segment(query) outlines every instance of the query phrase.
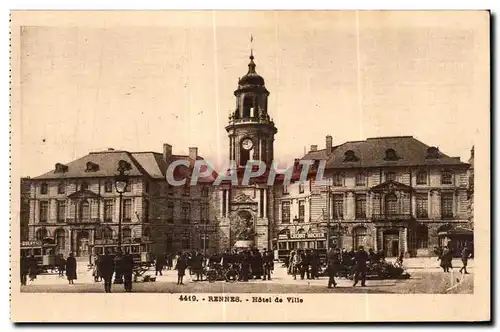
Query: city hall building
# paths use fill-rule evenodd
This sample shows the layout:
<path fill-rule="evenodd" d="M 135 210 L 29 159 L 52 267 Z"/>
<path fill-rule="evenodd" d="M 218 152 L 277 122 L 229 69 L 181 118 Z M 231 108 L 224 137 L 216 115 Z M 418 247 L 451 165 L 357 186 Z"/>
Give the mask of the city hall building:
<path fill-rule="evenodd" d="M 470 191 L 468 175 L 469 165 L 445 154 L 436 147 L 429 146 L 410 136 L 374 138 L 334 145 L 332 136 L 327 136 L 325 150 L 314 147 L 301 159 L 326 162 L 325 176 L 329 185 L 317 185 L 313 179 L 304 183 L 294 182 L 287 186 L 277 183 L 271 186 L 261 181 L 254 181 L 248 185 L 214 184 L 216 174 L 202 179 L 196 186 L 170 186 L 165 179 L 166 170 L 173 161 L 184 160 L 191 164 L 200 159 L 197 148 L 189 148 L 189 155 L 174 155 L 170 144 L 163 144 L 162 152 L 134 152 L 109 150 L 91 153 L 68 163 L 56 162 L 54 169 L 34 178 L 23 179 L 22 227 L 25 240 L 56 243 L 56 251 L 66 255 L 71 252 L 81 256 L 102 252 L 105 247 L 116 248 L 118 236 L 118 222 L 121 216 L 123 246 L 130 246 L 133 250 L 160 253 L 196 249 L 210 252 L 242 246 L 277 249 L 283 251 L 299 248 L 324 249 L 333 245 L 349 249 L 361 246 L 385 251 L 386 256 L 396 256 L 401 252 L 411 256 L 430 255 L 435 247 L 451 243 L 456 249 L 472 239 L 468 214 Z M 269 92 L 262 77 L 258 75 L 252 53 L 246 75 L 240 78 L 235 92 L 236 106 L 226 127 L 229 154 L 240 173 L 248 160 L 261 160 L 269 166 L 274 159 L 274 138 L 278 131 L 268 109 Z M 128 185 L 122 196 L 116 191 L 114 180 L 120 160 L 128 163 Z M 191 168 L 178 168 L 180 178 L 189 178 Z M 122 200 L 122 209 L 120 214 L 120 195 Z"/>

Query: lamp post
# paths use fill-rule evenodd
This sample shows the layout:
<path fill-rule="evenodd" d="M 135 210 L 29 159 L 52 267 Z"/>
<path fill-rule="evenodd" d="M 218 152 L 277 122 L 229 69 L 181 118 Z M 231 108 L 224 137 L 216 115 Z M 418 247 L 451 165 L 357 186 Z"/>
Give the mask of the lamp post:
<path fill-rule="evenodd" d="M 118 164 L 118 175 L 115 176 L 115 186 L 116 190 L 119 194 L 119 209 L 118 232 L 118 258 L 116 262 L 117 268 L 116 270 L 114 283 L 119 284 L 123 283 L 123 277 L 120 265 L 121 265 L 122 245 L 122 205 L 123 195 L 128 185 L 129 176 L 124 172 L 131 168 L 130 164 L 124 160 L 120 160 Z"/>

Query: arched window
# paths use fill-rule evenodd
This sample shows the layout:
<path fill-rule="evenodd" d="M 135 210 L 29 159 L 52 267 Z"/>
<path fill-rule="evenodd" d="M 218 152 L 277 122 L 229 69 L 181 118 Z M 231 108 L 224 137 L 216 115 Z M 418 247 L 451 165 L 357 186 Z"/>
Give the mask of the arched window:
<path fill-rule="evenodd" d="M 36 239 L 39 240 L 43 240 L 43 239 L 48 237 L 48 233 L 46 229 L 45 228 L 41 228 L 36 231 Z"/>
<path fill-rule="evenodd" d="M 122 238 L 125 239 L 130 238 L 132 237 L 132 233 L 130 227 L 124 227 L 122 230 Z"/>
<path fill-rule="evenodd" d="M 65 192 L 65 183 L 62 181 L 58 183 L 58 190 L 57 188 L 58 194 L 64 194 Z"/>
<path fill-rule="evenodd" d="M 88 190 L 89 186 L 87 182 L 82 182 L 80 186 L 80 189 L 83 190 Z"/>
<path fill-rule="evenodd" d="M 242 118 L 249 118 L 253 115 L 251 114 L 254 108 L 253 96 L 246 96 L 244 97 L 243 106 L 243 113 Z"/>
<path fill-rule="evenodd" d="M 62 229 L 57 229 L 55 232 L 54 236 L 56 245 L 57 245 L 56 251 L 60 252 L 61 251 L 65 249 L 65 231 Z"/>
<path fill-rule="evenodd" d="M 385 152 L 385 160 L 394 161 L 394 160 L 398 160 L 399 158 L 395 150 L 393 149 L 387 149 Z"/>
<path fill-rule="evenodd" d="M 85 200 L 80 203 L 80 220 L 89 220 L 90 218 L 90 206 L 89 202 Z"/>
<path fill-rule="evenodd" d="M 416 233 L 417 243 L 417 248 L 420 249 L 427 249 L 428 247 L 428 228 L 426 225 L 420 224 L 417 229 Z"/>
<path fill-rule="evenodd" d="M 389 194 L 385 196 L 385 214 L 388 215 L 394 215 L 398 214 L 399 211 L 398 206 L 398 200 L 396 195 L 392 193 Z"/>
<path fill-rule="evenodd" d="M 356 249 L 360 247 L 361 246 L 366 246 L 367 233 L 367 229 L 363 226 L 359 226 L 354 229 L 353 230 L 352 235 L 353 233 L 353 248 Z"/>

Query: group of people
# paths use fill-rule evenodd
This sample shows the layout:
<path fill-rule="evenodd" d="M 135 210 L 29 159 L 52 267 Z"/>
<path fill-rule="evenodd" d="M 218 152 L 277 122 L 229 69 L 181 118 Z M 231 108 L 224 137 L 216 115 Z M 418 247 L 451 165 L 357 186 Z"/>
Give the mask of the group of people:
<path fill-rule="evenodd" d="M 440 261 L 440 265 L 444 272 L 450 272 L 450 269 L 452 269 L 452 262 L 454 255 L 453 250 L 449 246 L 445 246 L 438 249 L 438 260 Z M 462 262 L 462 266 L 459 271 L 460 273 L 469 274 L 467 271 L 468 260 L 472 257 L 472 250 L 469 243 L 466 243 L 462 249 L 460 253 L 460 257 Z"/>
<path fill-rule="evenodd" d="M 126 247 L 124 253 L 119 252 L 115 255 L 111 255 L 110 250 L 105 250 L 104 255 L 97 255 L 94 259 L 94 268 L 93 275 L 96 282 L 104 281 L 104 289 L 106 293 L 111 293 L 111 288 L 113 275 L 115 275 L 115 280 L 119 283 L 123 282 L 125 292 L 131 292 L 133 283 L 134 261 L 133 257 Z"/>
<path fill-rule="evenodd" d="M 201 251 L 179 252 L 170 262 L 176 261 L 174 269 L 177 270 L 178 278 L 177 285 L 183 285 L 183 278 L 187 271 L 196 276 L 195 281 L 202 281 L 207 271 L 220 269 L 230 277 L 237 278 L 238 281 L 247 281 L 251 279 L 271 280 L 271 275 L 274 268 L 274 255 L 272 251 L 267 249 L 260 250 L 256 249 L 236 249 L 232 250 L 226 250 L 221 253 L 212 253 L 205 256 Z M 163 267 L 164 258 L 169 254 L 157 256 L 156 267 L 157 274 L 161 274 Z M 167 258 L 167 269 L 169 265 Z"/>
<path fill-rule="evenodd" d="M 348 252 L 343 248 L 342 252 L 337 248 L 330 248 L 327 254 L 327 269 L 326 267 L 328 278 L 328 288 L 336 287 L 337 284 L 335 278 L 342 267 L 353 268 L 354 276 L 354 280 L 353 287 L 357 285 L 361 280 L 361 286 L 366 288 L 366 277 L 368 266 L 367 267 L 368 262 L 377 262 L 386 258 L 377 254 L 373 250 L 365 251 L 363 246 L 360 246 L 356 252 L 352 250 Z"/>
<path fill-rule="evenodd" d="M 59 276 L 63 277 L 65 273 L 69 283 L 70 284 L 74 284 L 74 280 L 77 280 L 77 263 L 73 253 L 70 253 L 66 260 L 63 255 L 64 254 L 59 254 L 56 258 L 56 265 L 58 272 Z M 21 254 L 20 267 L 21 285 L 27 285 L 28 277 L 30 281 L 34 281 L 39 273 L 39 265 L 37 259 L 32 255 L 27 255 Z"/>
<path fill-rule="evenodd" d="M 287 265 L 288 265 L 288 274 L 292 274 L 295 280 L 299 274 L 301 279 L 307 278 L 308 279 L 315 279 L 319 278 L 319 269 L 321 265 L 320 258 L 316 250 L 312 249 L 298 249 L 297 251 L 293 250 L 290 252 Z"/>

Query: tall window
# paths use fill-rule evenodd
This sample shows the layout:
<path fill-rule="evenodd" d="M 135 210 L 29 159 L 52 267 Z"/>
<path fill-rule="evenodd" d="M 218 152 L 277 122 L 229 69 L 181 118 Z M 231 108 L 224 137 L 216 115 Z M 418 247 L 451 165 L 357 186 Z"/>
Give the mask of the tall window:
<path fill-rule="evenodd" d="M 84 201 L 80 203 L 80 220 L 83 221 L 88 221 L 90 218 L 90 205 L 88 201 Z"/>
<path fill-rule="evenodd" d="M 64 201 L 57 201 L 57 218 L 58 222 L 64 222 L 66 215 L 66 202 Z"/>
<path fill-rule="evenodd" d="M 394 172 L 387 172 L 385 175 L 386 182 L 387 181 L 396 181 L 396 173 Z"/>
<path fill-rule="evenodd" d="M 287 202 L 282 202 L 282 214 L 281 212 L 282 223 L 290 223 L 290 202 L 286 201 Z"/>
<path fill-rule="evenodd" d="M 45 228 L 41 228 L 36 231 L 36 239 L 40 241 L 41 240 L 48 237 L 48 233 L 46 229 Z"/>
<path fill-rule="evenodd" d="M 452 218 L 453 216 L 453 193 L 441 193 L 441 214 L 442 218 Z"/>
<path fill-rule="evenodd" d="M 204 250 L 207 248 L 209 248 L 209 238 L 207 234 L 200 234 L 200 247 L 203 251 Z"/>
<path fill-rule="evenodd" d="M 441 172 L 441 184 L 452 184 L 453 182 L 453 175 L 451 171 L 449 170 L 445 170 Z"/>
<path fill-rule="evenodd" d="M 125 192 L 131 192 L 132 190 L 132 183 L 129 182 L 129 184 L 128 182 L 125 188 Z"/>
<path fill-rule="evenodd" d="M 102 229 L 102 238 L 105 239 L 112 239 L 113 237 L 113 230 L 109 227 L 104 227 L 106 228 Z"/>
<path fill-rule="evenodd" d="M 356 218 L 358 219 L 362 218 L 366 218 L 366 195 L 364 194 L 357 194 L 355 200 L 355 206 Z"/>
<path fill-rule="evenodd" d="M 336 219 L 343 219 L 343 215 L 344 213 L 343 208 L 344 204 L 343 199 L 343 195 L 334 195 L 333 198 L 333 218 Z"/>
<path fill-rule="evenodd" d="M 65 192 L 65 183 L 63 182 L 59 182 L 57 189 L 59 195 L 60 194 L 64 194 Z"/>
<path fill-rule="evenodd" d="M 144 221 L 147 222 L 149 221 L 149 200 L 144 200 L 143 205 L 144 203 L 143 207 L 144 213 Z"/>
<path fill-rule="evenodd" d="M 110 181 L 106 181 L 105 184 L 105 192 L 107 193 L 111 193 L 113 189 L 113 183 Z"/>
<path fill-rule="evenodd" d="M 190 208 L 190 203 L 185 202 L 183 203 L 182 204 L 182 217 L 183 223 L 188 224 L 190 223 L 190 217 L 191 213 Z"/>
<path fill-rule="evenodd" d="M 104 221 L 106 222 L 110 222 L 113 220 L 113 216 L 114 204 L 113 200 L 105 200 L 104 203 Z"/>
<path fill-rule="evenodd" d="M 170 202 L 167 202 L 167 208 L 166 219 L 167 223 L 173 223 L 174 221 L 174 204 L 172 201 L 168 201 Z"/>
<path fill-rule="evenodd" d="M 428 230 L 427 226 L 423 225 L 419 225 L 419 226 L 417 229 L 416 235 L 417 239 L 417 248 L 420 249 L 424 249 L 428 248 Z"/>
<path fill-rule="evenodd" d="M 40 213 L 40 219 L 39 217 L 40 222 L 47 222 L 48 218 L 48 202 L 46 201 L 40 201 L 39 211 Z"/>
<path fill-rule="evenodd" d="M 57 229 L 55 232 L 54 236 L 57 248 L 55 249 L 59 252 L 65 249 L 65 231 L 62 229 Z"/>
<path fill-rule="evenodd" d="M 427 184 L 427 172 L 425 171 L 419 171 L 417 174 L 416 184 L 417 183 L 419 185 L 423 185 Z"/>
<path fill-rule="evenodd" d="M 366 186 L 366 177 L 365 173 L 357 173 L 356 176 L 356 186 Z"/>
<path fill-rule="evenodd" d="M 130 222 L 132 218 L 132 200 L 130 199 L 127 199 L 123 200 L 123 220 L 127 222 Z"/>
<path fill-rule="evenodd" d="M 298 219 L 299 217 L 299 222 L 304 222 L 305 218 L 305 201 L 301 200 L 302 201 L 299 201 L 299 211 Z"/>
<path fill-rule="evenodd" d="M 428 216 L 428 195 L 427 193 L 423 193 L 421 194 L 417 194 L 416 197 L 416 217 L 419 218 L 427 218 Z"/>
<path fill-rule="evenodd" d="M 209 190 L 207 186 L 203 186 L 201 193 L 201 196 L 204 197 L 208 197 L 209 195 Z"/>
<path fill-rule="evenodd" d="M 42 183 L 40 187 L 40 193 L 43 194 L 47 194 L 48 192 L 48 184 L 46 183 Z"/>
<path fill-rule="evenodd" d="M 299 193 L 304 193 L 304 187 L 303 183 L 299 183 Z"/>
<path fill-rule="evenodd" d="M 185 249 L 190 249 L 191 245 L 191 236 L 189 232 L 186 232 L 182 234 L 181 241 L 181 245 L 182 249 L 187 250 Z"/>
<path fill-rule="evenodd" d="M 209 211 L 208 207 L 208 203 L 201 203 L 200 206 L 200 215 L 201 223 L 207 223 L 209 219 L 208 213 Z"/>
<path fill-rule="evenodd" d="M 343 186 L 343 177 L 341 173 L 337 173 L 333 174 L 333 186 L 334 186 L 338 187 Z"/>
<path fill-rule="evenodd" d="M 392 193 L 390 194 L 388 194 L 385 198 L 385 214 L 390 216 L 391 215 L 395 215 L 399 213 L 398 204 L 398 200 L 396 195 Z"/>

